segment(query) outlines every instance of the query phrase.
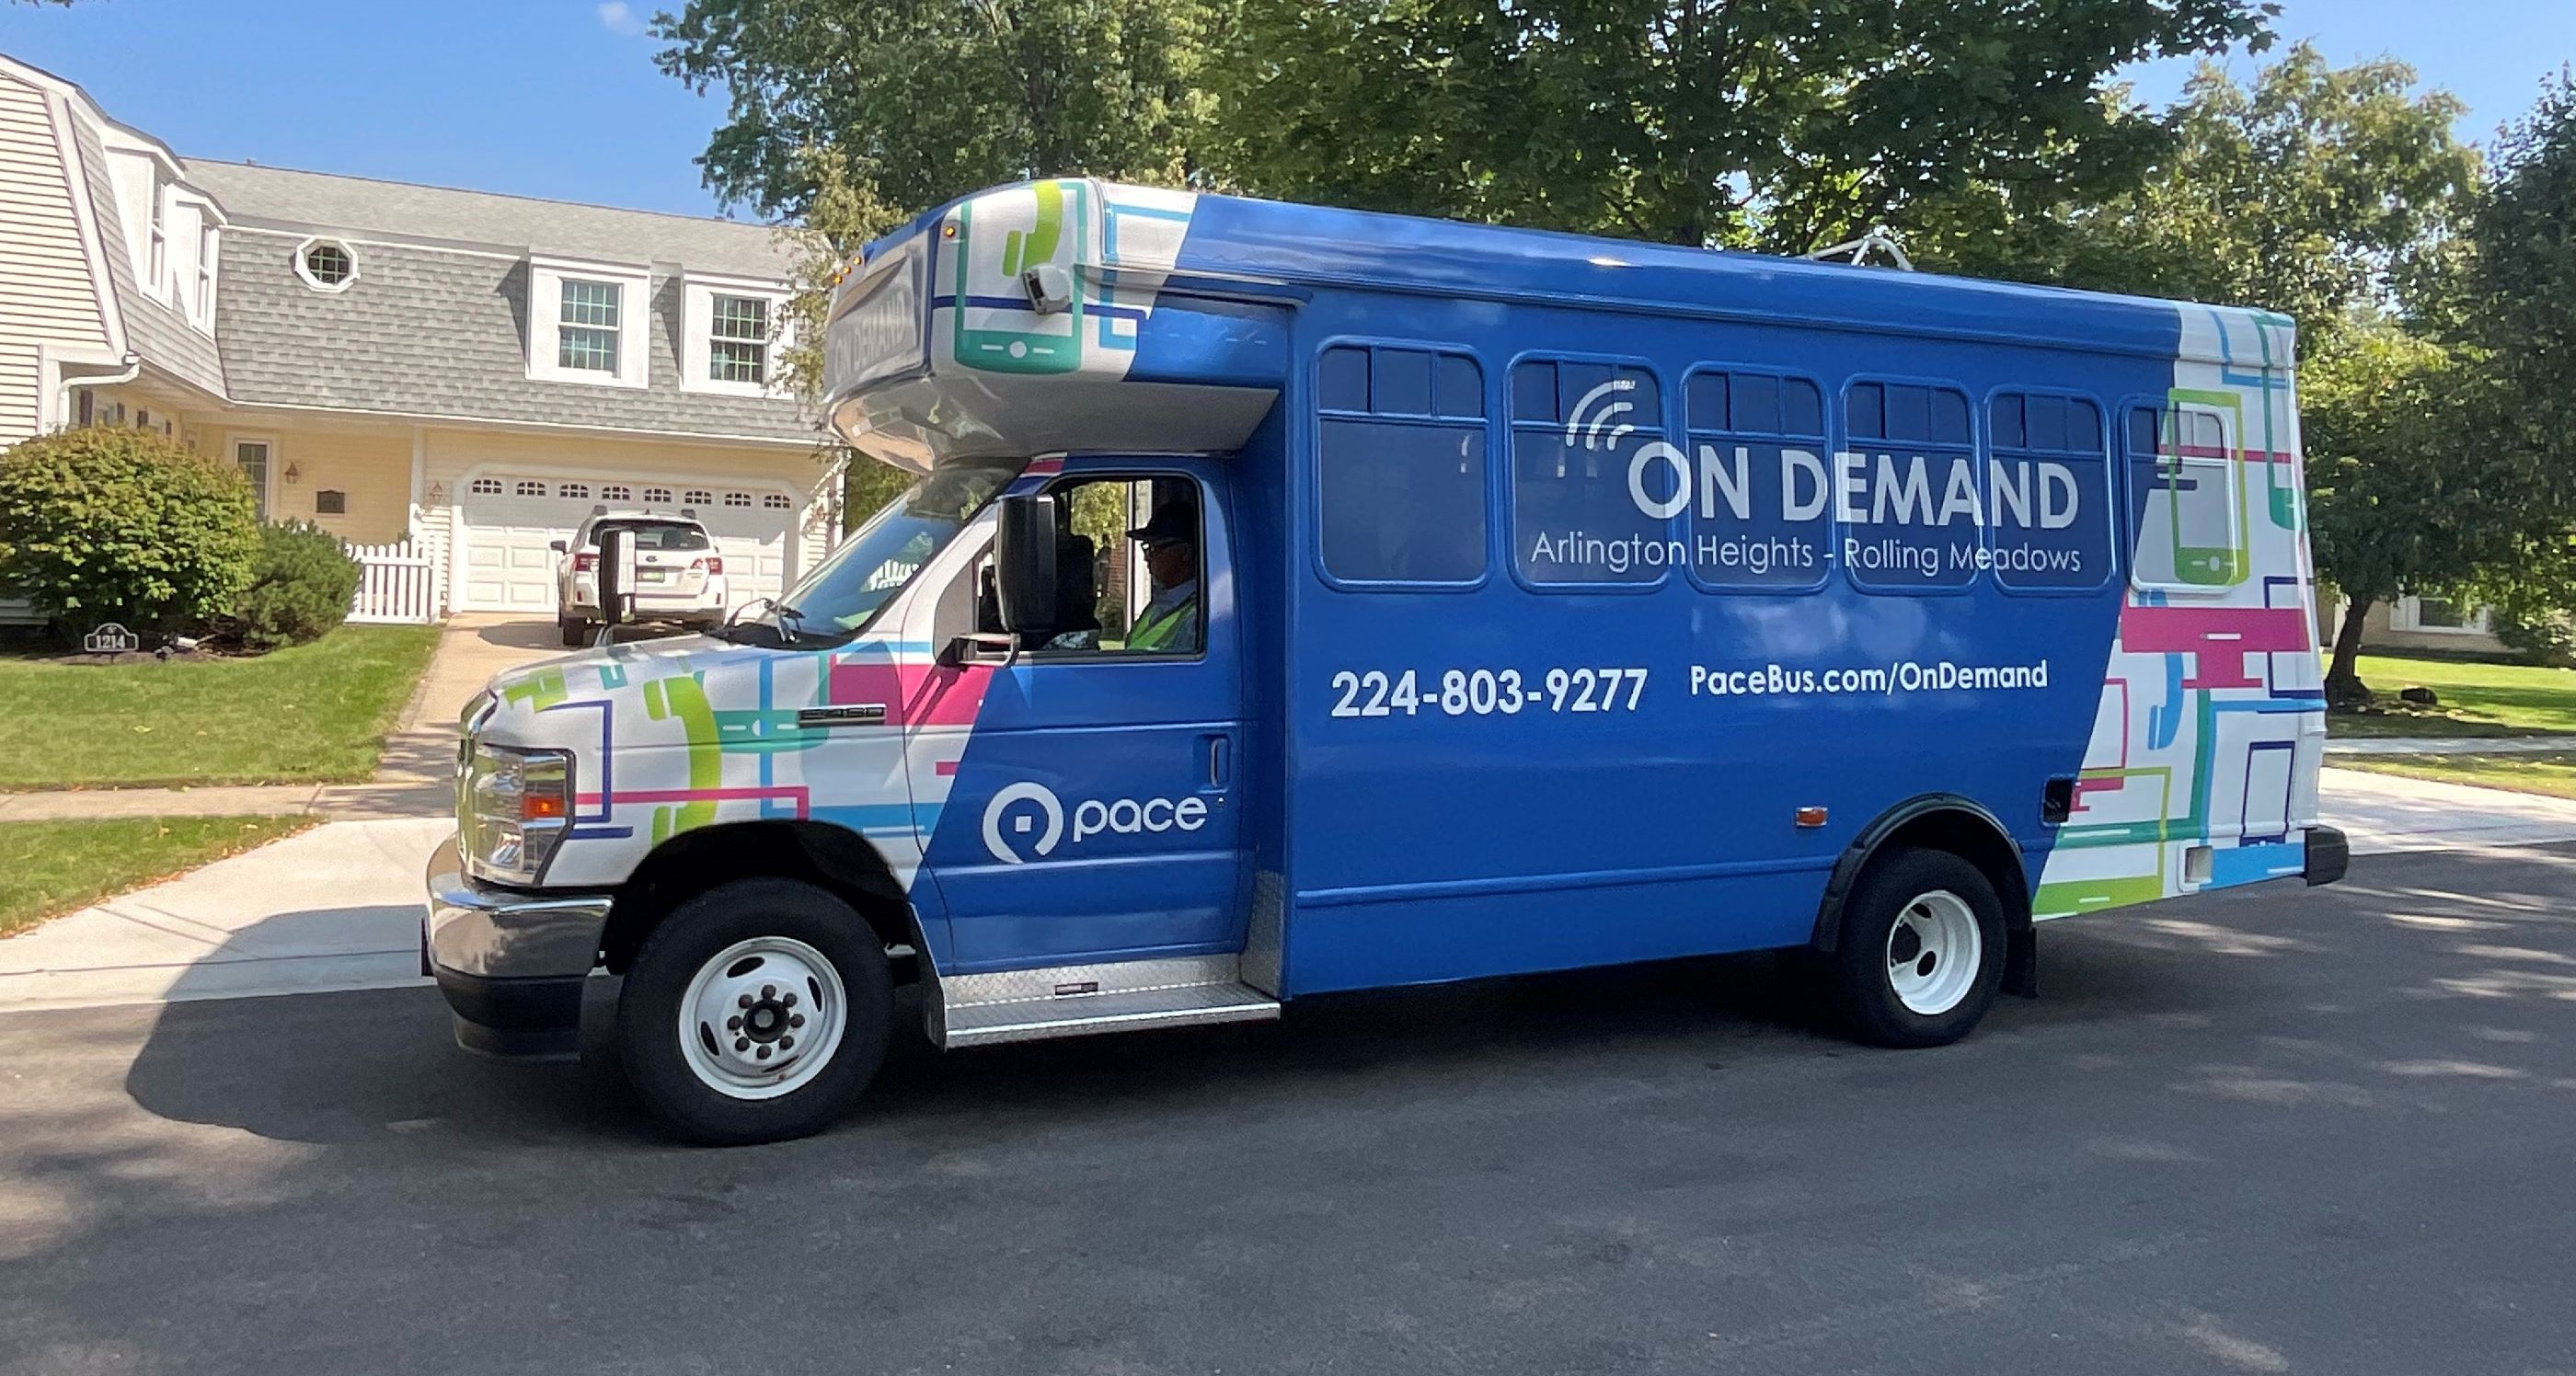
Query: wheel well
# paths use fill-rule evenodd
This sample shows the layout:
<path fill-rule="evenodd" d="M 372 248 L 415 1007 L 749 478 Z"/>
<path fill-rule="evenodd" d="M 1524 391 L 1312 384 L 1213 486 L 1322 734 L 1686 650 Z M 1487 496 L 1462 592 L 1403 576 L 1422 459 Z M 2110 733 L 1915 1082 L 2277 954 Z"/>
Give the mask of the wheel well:
<path fill-rule="evenodd" d="M 2007 926 L 2018 935 L 2029 930 L 2031 906 L 2027 872 L 2018 847 L 1990 813 L 1965 800 L 1930 798 L 1899 806 L 1865 829 L 1839 859 L 1829 879 L 1810 943 L 1815 950 L 1832 951 L 1837 947 L 1844 900 L 1874 857 L 1898 847 L 1916 847 L 1943 851 L 1963 858 L 1983 872 L 2001 901 Z"/>
<path fill-rule="evenodd" d="M 733 823 L 685 831 L 656 847 L 617 890 L 601 943 L 607 969 L 623 974 L 651 931 L 679 905 L 725 882 L 752 877 L 792 878 L 815 884 L 850 904 L 886 944 L 918 947 L 918 935 L 908 898 L 882 857 L 867 840 L 843 828 L 801 819 Z"/>

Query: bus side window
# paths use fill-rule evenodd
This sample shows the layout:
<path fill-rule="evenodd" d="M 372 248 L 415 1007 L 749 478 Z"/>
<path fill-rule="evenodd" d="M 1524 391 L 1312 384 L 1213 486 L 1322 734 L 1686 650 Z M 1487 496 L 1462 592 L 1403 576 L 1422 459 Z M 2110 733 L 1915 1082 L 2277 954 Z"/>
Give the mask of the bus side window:
<path fill-rule="evenodd" d="M 1350 345 L 1327 349 L 1317 363 L 1318 454 L 1316 468 L 1319 566 L 1329 580 L 1344 585 L 1464 587 L 1480 582 L 1487 572 L 1487 432 L 1481 368 L 1472 357 L 1423 349 Z"/>
<path fill-rule="evenodd" d="M 1673 522 L 1688 499 L 1687 462 L 1660 462 L 1640 451 L 1667 443 L 1661 388 L 1655 374 L 1641 366 L 1588 361 L 1539 359 L 1515 364 L 1511 387 L 1511 551 L 1518 576 L 1531 585 L 1651 587 L 1665 580 L 1683 547 L 1673 537 Z"/>
<path fill-rule="evenodd" d="M 2007 591 L 2081 591 L 2101 588 L 2110 580 L 2114 566 L 2113 535 L 2118 527 L 2101 408 L 2088 398 L 2004 390 L 1989 398 L 1990 512 L 1997 583 Z"/>
<path fill-rule="evenodd" d="M 1684 380 L 1685 414 L 1694 485 L 1688 524 L 1689 571 L 1694 583 L 1707 590 L 1778 593 L 1812 591 L 1824 585 L 1832 554 L 1830 490 L 1832 456 L 1819 384 L 1805 378 L 1709 367 L 1696 370 Z"/>
<path fill-rule="evenodd" d="M 1892 381 L 1854 381 L 1845 392 L 1848 454 L 1836 455 L 1833 507 L 1842 521 L 1847 575 L 1860 590 L 1881 593 L 1951 592 L 1968 587 L 1978 575 L 1977 563 L 1960 555 L 1962 541 L 1973 542 L 1981 529 L 1957 503 L 1980 506 L 1989 499 L 1978 467 L 1967 394 L 1954 387 Z"/>
<path fill-rule="evenodd" d="M 2241 582 L 2247 566 L 2236 468 L 2223 415 L 2191 406 L 2150 407 L 2130 406 L 2123 430 L 2131 512 L 2135 583 L 2142 588 L 2206 592 Z"/>

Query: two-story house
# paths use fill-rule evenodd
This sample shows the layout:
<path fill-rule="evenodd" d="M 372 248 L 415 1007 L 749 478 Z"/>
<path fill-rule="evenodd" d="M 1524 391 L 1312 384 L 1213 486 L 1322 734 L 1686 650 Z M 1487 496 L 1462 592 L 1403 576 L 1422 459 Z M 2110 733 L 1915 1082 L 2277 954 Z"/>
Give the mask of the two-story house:
<path fill-rule="evenodd" d="M 359 546 L 400 545 L 430 564 L 434 611 L 553 612 L 553 542 L 596 506 L 692 509 L 719 538 L 738 599 L 779 592 L 834 539 L 840 473 L 792 396 L 775 384 L 791 254 L 765 226 L 191 159 L 107 117 L 79 86 L 0 55 L 0 445 L 68 424 L 154 427 L 241 466 L 270 517 L 311 519 Z"/>

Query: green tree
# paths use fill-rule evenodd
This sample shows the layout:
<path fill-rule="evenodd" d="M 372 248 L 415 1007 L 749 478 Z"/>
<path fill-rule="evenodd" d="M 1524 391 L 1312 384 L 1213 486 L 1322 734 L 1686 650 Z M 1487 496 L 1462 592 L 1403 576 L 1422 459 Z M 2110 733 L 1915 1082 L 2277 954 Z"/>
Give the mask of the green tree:
<path fill-rule="evenodd" d="M 2237 0 L 1573 0 L 1498 5 L 1489 0 L 1246 0 L 1221 59 L 1205 66 L 1216 100 L 1205 160 L 1218 178 L 1264 195 L 1685 243 L 1809 251 L 1899 218 L 1914 204 L 1984 186 L 2034 184 L 2109 192 L 2126 184 L 2165 143 L 2165 131 L 2099 100 L 2104 75 L 2135 59 L 2263 43 L 2272 5 Z"/>

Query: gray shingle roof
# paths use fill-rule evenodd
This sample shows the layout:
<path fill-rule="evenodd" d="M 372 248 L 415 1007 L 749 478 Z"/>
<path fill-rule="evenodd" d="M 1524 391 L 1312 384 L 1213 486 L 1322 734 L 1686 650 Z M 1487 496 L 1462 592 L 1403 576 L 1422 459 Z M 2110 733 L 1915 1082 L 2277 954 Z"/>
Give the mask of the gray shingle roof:
<path fill-rule="evenodd" d="M 293 272 L 292 257 L 304 234 L 234 225 L 225 230 L 216 325 L 231 397 L 246 404 L 276 404 L 672 433 L 820 440 L 793 400 L 682 392 L 677 384 L 683 289 L 680 276 L 656 270 L 651 285 L 649 385 L 643 390 L 529 379 L 525 354 L 528 266 L 523 258 L 369 242 L 352 245 L 358 279 L 336 294 L 312 290 Z M 243 214 L 230 188 L 208 183 L 231 213 Z M 560 237 L 546 247 L 570 252 Z"/>
<path fill-rule="evenodd" d="M 214 195 L 231 217 L 355 233 L 365 231 L 630 262 L 672 263 L 707 272 L 785 279 L 793 269 L 794 255 L 768 226 L 207 160 L 187 159 L 186 179 Z"/>
<path fill-rule="evenodd" d="M 71 123 L 105 255 L 114 304 L 128 335 L 128 347 L 150 363 L 192 385 L 220 397 L 226 393 L 226 382 L 215 341 L 194 327 L 166 303 L 148 296 L 135 280 L 103 146 L 94 125 L 76 118 Z"/>

